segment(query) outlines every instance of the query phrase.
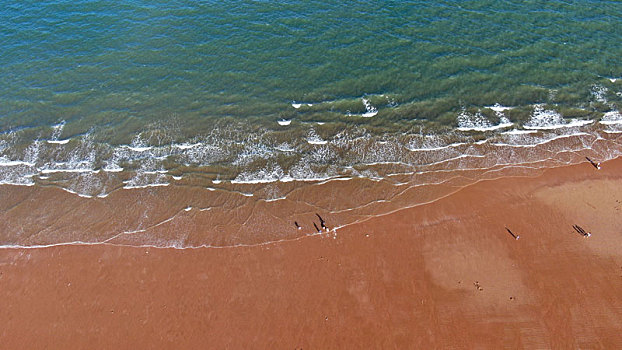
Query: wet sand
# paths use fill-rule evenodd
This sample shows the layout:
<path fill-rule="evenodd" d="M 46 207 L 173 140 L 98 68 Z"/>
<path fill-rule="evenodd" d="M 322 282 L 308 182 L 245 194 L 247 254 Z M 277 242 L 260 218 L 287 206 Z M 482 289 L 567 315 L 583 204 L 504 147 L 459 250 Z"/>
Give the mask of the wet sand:
<path fill-rule="evenodd" d="M 509 177 L 479 182 L 432 203 L 372 218 L 321 236 L 301 237 L 283 242 L 244 247 L 180 249 L 101 245 L 0 249 L 0 343 L 7 348 L 278 348 L 286 349 L 377 348 L 593 348 L 614 349 L 622 346 L 622 158 L 605 163 L 598 172 L 588 163 L 548 170 L 536 177 Z M 574 223 L 593 233 L 588 239 L 573 231 Z M 505 230 L 505 226 L 521 237 L 517 241 Z M 325 216 L 329 228 L 332 217 Z"/>

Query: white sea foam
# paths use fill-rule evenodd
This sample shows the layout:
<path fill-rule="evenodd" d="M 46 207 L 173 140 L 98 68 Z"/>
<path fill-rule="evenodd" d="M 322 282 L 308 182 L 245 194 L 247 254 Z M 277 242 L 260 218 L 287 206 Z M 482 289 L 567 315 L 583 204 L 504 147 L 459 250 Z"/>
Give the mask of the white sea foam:
<path fill-rule="evenodd" d="M 311 129 L 308 136 L 307 141 L 309 144 L 318 145 L 323 145 L 328 143 L 328 141 L 321 139 L 317 133 L 316 134 L 315 130 Z"/>
<path fill-rule="evenodd" d="M 138 188 L 154 187 L 167 186 L 171 184 L 167 181 L 169 176 L 165 175 L 166 170 L 152 170 L 151 166 L 154 164 L 144 163 L 131 179 L 123 181 L 125 185 L 123 188 L 127 189 Z"/>
<path fill-rule="evenodd" d="M 379 112 L 375 111 L 369 111 L 371 112 L 366 112 L 361 115 L 362 117 L 366 118 L 370 118 L 374 116 Z"/>
<path fill-rule="evenodd" d="M 39 159 L 40 148 L 42 143 L 36 139 L 33 143 L 28 146 L 23 157 L 23 160 L 28 163 L 35 164 L 36 164 Z"/>
<path fill-rule="evenodd" d="M 93 196 L 78 192 L 64 187 L 59 187 L 63 190 L 69 193 L 74 194 L 80 197 L 85 198 L 93 198 Z"/>
<path fill-rule="evenodd" d="M 79 137 L 72 138 L 71 147 L 46 146 L 46 140 L 32 142 L 29 147 L 12 149 L 9 138 L 0 134 L 0 183 L 12 183 L 29 186 L 34 184 L 32 177 L 21 177 L 28 173 L 35 173 L 35 180 L 51 179 L 71 191 L 91 197 L 121 187 L 127 189 L 166 186 L 183 178 L 166 173 L 164 160 L 185 164 L 192 169 L 205 166 L 210 174 L 222 164 L 231 164 L 236 155 L 246 152 L 249 160 L 235 165 L 233 179 L 233 183 L 315 182 L 330 181 L 339 176 L 361 177 L 377 180 L 392 174 L 409 174 L 420 167 L 454 161 L 446 166 L 434 166 L 439 169 L 454 167 L 462 169 L 477 165 L 484 167 L 495 165 L 495 156 L 508 157 L 510 162 L 534 155 L 528 152 L 516 152 L 512 149 L 476 146 L 488 142 L 493 146 L 508 147 L 530 147 L 551 141 L 550 135 L 575 132 L 583 129 L 574 129 L 546 132 L 533 129 L 510 128 L 503 132 L 486 134 L 486 139 L 466 133 L 452 132 L 445 134 L 425 135 L 426 130 L 412 131 L 397 135 L 376 135 L 364 129 L 348 129 L 342 133 L 321 138 L 317 132 L 326 130 L 311 123 L 299 125 L 310 130 L 307 139 L 287 138 L 288 135 L 255 135 L 225 139 L 216 133 L 216 137 L 193 138 L 191 143 L 174 144 L 164 140 L 161 146 L 147 146 L 161 142 L 143 135 L 141 140 L 126 145 L 115 147 Z M 603 115 L 602 124 L 622 125 L 622 118 L 616 110 Z M 608 140 L 604 133 L 617 133 L 616 127 L 605 130 L 601 127 L 585 129 Z M 505 124 L 512 125 L 508 119 L 490 117 L 502 123 L 488 121 L 487 131 Z M 569 121 L 560 117 L 564 127 L 587 124 L 592 121 Z M 587 137 L 580 142 L 571 141 L 571 147 L 582 143 L 587 150 L 595 139 Z M 263 174 L 256 169 L 270 163 L 283 167 L 275 173 L 269 166 Z M 202 157 L 204 149 L 218 149 L 218 158 Z M 575 151 L 562 149 L 566 143 L 552 144 L 553 153 Z M 108 174 L 128 170 L 127 175 Z M 487 158 L 483 161 L 480 154 L 486 154 Z M 94 176 L 100 170 L 107 173 Z M 539 134 L 531 137 L 522 134 Z M 305 146 L 305 140 L 308 144 L 320 146 Z M 246 186 L 258 189 L 262 186 Z M 59 173 L 52 176 L 45 176 L 52 173 Z M 405 184 L 410 182 L 399 178 Z M 215 179 L 215 185 L 222 181 Z M 4 175 L 12 171 L 14 175 Z M 501 106 L 504 111 L 510 108 Z M 47 181 L 40 182 L 48 186 Z"/>
<path fill-rule="evenodd" d="M 498 125 L 494 125 L 483 115 L 479 112 L 471 114 L 464 110 L 457 116 L 458 126 L 457 130 L 464 131 L 490 131 L 509 127 L 513 125 L 506 117 L 502 116 Z"/>
<path fill-rule="evenodd" d="M 59 173 L 93 173 L 95 174 L 99 172 L 99 170 L 97 170 L 89 168 L 44 168 L 39 170 L 42 174 Z"/>
<path fill-rule="evenodd" d="M 510 144 L 498 142 L 492 144 L 493 146 L 504 147 L 529 148 L 533 148 L 541 145 L 546 144 L 559 139 L 568 138 L 578 136 L 588 136 L 592 134 L 584 132 L 578 132 L 576 133 L 559 135 L 537 142 L 533 142 L 525 144 Z"/>
<path fill-rule="evenodd" d="M 53 131 L 50 140 L 47 141 L 47 143 L 54 144 L 65 144 L 69 142 L 69 139 L 63 140 L 59 140 L 60 136 L 65 125 L 65 121 L 64 120 L 57 124 L 53 126 L 52 125 Z"/>
<path fill-rule="evenodd" d="M 7 160 L 6 158 L 0 157 L 0 166 L 2 166 L 9 167 L 22 165 L 32 167 L 36 164 L 32 163 L 23 161 L 17 161 Z"/>
<path fill-rule="evenodd" d="M 66 139 L 64 140 L 47 140 L 46 142 L 50 144 L 67 144 L 70 140 L 71 139 Z"/>
<path fill-rule="evenodd" d="M 316 173 L 310 168 L 308 164 L 301 164 L 299 163 L 291 168 L 289 173 L 285 174 L 281 168 L 277 166 L 272 166 L 253 172 L 244 172 L 238 175 L 235 179 L 230 182 L 233 184 L 263 184 L 279 182 L 285 183 L 294 181 L 305 182 L 320 182 L 334 179 L 338 176 L 324 173 Z"/>
<path fill-rule="evenodd" d="M 288 144 L 284 143 L 275 147 L 276 150 L 283 152 L 294 152 L 295 150 L 296 149 Z"/>
<path fill-rule="evenodd" d="M 276 198 L 264 199 L 265 202 L 273 202 L 281 200 L 284 200 L 288 198 L 285 197 L 280 197 Z"/>
<path fill-rule="evenodd" d="M 369 118 L 374 116 L 378 113 L 378 109 L 372 106 L 369 100 L 362 98 L 362 100 L 365 106 L 366 112 L 361 115 L 361 116 L 365 118 Z"/>
<path fill-rule="evenodd" d="M 242 174 L 242 176 L 239 176 L 231 181 L 232 184 L 265 184 L 273 182 L 276 182 L 280 179 L 266 178 L 246 179 L 244 175 L 246 174 Z"/>
<path fill-rule="evenodd" d="M 285 175 L 278 180 L 281 182 L 290 182 L 295 180 L 294 178 L 289 175 Z"/>
<path fill-rule="evenodd" d="M 525 122 L 524 128 L 529 129 L 552 129 L 566 126 L 562 116 L 558 112 L 551 110 L 545 110 L 543 105 L 539 104 L 534 106 L 531 118 L 526 124 Z"/>
<path fill-rule="evenodd" d="M 457 160 L 468 158 L 484 158 L 487 156 L 483 155 L 477 155 L 464 154 L 457 156 L 446 159 L 441 160 L 427 164 L 425 165 L 436 165 L 445 163 Z"/>
<path fill-rule="evenodd" d="M 605 113 L 602 118 L 599 122 L 601 124 L 609 125 L 616 124 L 622 124 L 622 115 L 619 111 L 615 110 L 613 110 Z"/>
<path fill-rule="evenodd" d="M 308 182 L 317 182 L 318 184 L 322 184 L 328 181 L 331 181 L 335 178 L 328 176 L 324 176 L 316 175 L 318 176 L 302 177 L 295 177 L 297 178 L 289 177 L 293 180 L 291 181 Z M 281 182 L 287 182 L 282 180 L 281 180 Z"/>
<path fill-rule="evenodd" d="M 413 148 L 406 146 L 405 147 L 406 149 L 412 152 L 418 152 L 433 151 L 437 151 L 445 149 L 450 148 L 450 146 L 442 146 L 425 148 Z"/>
<path fill-rule="evenodd" d="M 412 165 L 401 161 L 377 161 L 375 162 L 367 162 L 363 164 L 367 166 L 384 165 L 398 165 L 410 167 Z"/>
<path fill-rule="evenodd" d="M 2 173 L 3 178 L 0 178 L 0 185 L 6 185 L 29 186 L 34 186 L 35 182 L 31 179 L 34 177 L 34 174 L 21 175 L 17 175 Z"/>
<path fill-rule="evenodd" d="M 608 89 L 602 85 L 594 84 L 591 89 L 592 96 L 594 97 L 596 101 L 603 103 L 607 103 L 608 102 L 606 96 Z"/>
<path fill-rule="evenodd" d="M 415 152 L 438 151 L 457 147 L 462 146 L 467 144 L 463 142 L 459 142 L 457 143 L 453 143 L 448 145 L 438 146 L 422 147 L 418 147 L 406 146 L 405 148 L 410 151 Z"/>
<path fill-rule="evenodd" d="M 522 126 L 523 128 L 537 130 L 549 130 L 563 128 L 583 126 L 594 122 L 591 120 L 585 120 L 573 119 L 569 122 L 565 121 L 560 113 L 552 110 L 545 110 L 543 105 L 539 104 L 534 106 L 534 109 L 530 120 Z"/>
<path fill-rule="evenodd" d="M 171 185 L 168 183 L 148 183 L 150 184 L 139 185 L 135 185 L 127 184 L 122 188 L 125 189 L 137 189 L 153 187 L 163 187 Z M 123 182 L 126 183 L 128 182 Z"/>
<path fill-rule="evenodd" d="M 108 172 L 122 172 L 124 169 L 120 167 L 116 166 L 118 167 L 106 167 L 102 168 L 103 171 Z"/>
<path fill-rule="evenodd" d="M 289 179 L 292 179 L 296 181 L 307 182 L 311 182 L 324 181 L 329 179 L 335 177 L 335 175 L 331 173 L 330 169 L 327 169 L 320 173 L 314 171 L 307 161 L 303 159 L 300 161 L 289 170 L 288 174 L 281 179 L 281 182 L 285 182 Z"/>
<path fill-rule="evenodd" d="M 243 172 L 238 175 L 235 179 L 230 182 L 233 184 L 252 184 L 269 183 L 278 181 L 285 176 L 282 169 L 279 166 L 275 165 L 253 172 Z"/>
<path fill-rule="evenodd" d="M 237 157 L 233 163 L 233 165 L 240 166 L 245 166 L 249 164 L 258 159 L 268 159 L 274 155 L 274 149 L 270 146 L 263 142 L 257 143 L 252 143 L 242 143 L 243 149 L 237 152 Z"/>
<path fill-rule="evenodd" d="M 531 134 L 539 132 L 536 130 L 524 130 L 514 129 L 512 130 L 503 132 L 502 134 L 507 135 L 516 135 Z"/>
<path fill-rule="evenodd" d="M 587 120 L 573 119 L 567 124 L 567 127 L 572 127 L 588 125 L 593 123 L 595 121 L 591 120 Z"/>
<path fill-rule="evenodd" d="M 550 125 L 543 124 L 539 125 L 531 124 L 522 126 L 526 129 L 541 130 L 550 130 L 563 128 L 576 127 L 587 125 L 594 122 L 591 120 L 585 120 L 573 119 L 569 121 L 571 122 L 560 124 L 548 124 Z"/>
<path fill-rule="evenodd" d="M 484 107 L 492 110 L 496 112 L 502 112 L 504 111 L 513 109 L 515 107 L 503 106 L 498 103 L 492 106 L 486 106 Z"/>
<path fill-rule="evenodd" d="M 329 177 L 321 179 L 306 180 L 309 181 L 320 181 L 316 184 L 321 185 L 334 181 L 348 181 L 354 179 L 351 177 Z M 375 180 L 373 179 L 372 179 L 370 180 Z"/>
<path fill-rule="evenodd" d="M 459 127 L 458 130 L 463 131 L 491 131 L 499 129 L 507 128 L 513 126 L 514 124 L 508 121 L 501 121 L 501 123 L 497 125 L 493 125 L 486 127 Z"/>
<path fill-rule="evenodd" d="M 310 139 L 312 140 L 308 140 L 306 141 L 310 144 L 317 145 L 324 145 L 328 143 L 329 142 L 324 140 Z"/>
<path fill-rule="evenodd" d="M 182 144 L 174 144 L 174 147 L 184 150 L 193 148 L 202 145 L 199 143 L 192 144 L 184 143 Z"/>
<path fill-rule="evenodd" d="M 150 146 L 137 146 L 123 145 L 120 147 L 125 148 L 126 148 L 132 151 L 137 152 L 144 152 L 152 149 L 154 147 Z"/>

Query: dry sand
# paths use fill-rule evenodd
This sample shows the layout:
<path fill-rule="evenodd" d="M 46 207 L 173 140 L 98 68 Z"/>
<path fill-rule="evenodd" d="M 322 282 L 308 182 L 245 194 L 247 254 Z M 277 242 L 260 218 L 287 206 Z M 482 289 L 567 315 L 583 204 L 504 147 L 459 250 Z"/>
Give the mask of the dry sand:
<path fill-rule="evenodd" d="M 129 247 L 102 245 L 0 250 L 0 343 L 2 348 L 235 348 L 320 349 L 355 348 L 465 348 L 540 348 L 622 348 L 622 158 L 606 163 L 597 171 L 587 163 L 549 170 L 534 178 L 504 178 L 479 182 L 433 203 L 374 218 L 325 235 L 251 247 L 179 249 Z M 572 229 L 574 223 L 593 233 L 586 239 Z M 506 225 L 521 238 L 515 241 L 505 229 Z M 330 216 L 324 217 L 330 227 Z"/>

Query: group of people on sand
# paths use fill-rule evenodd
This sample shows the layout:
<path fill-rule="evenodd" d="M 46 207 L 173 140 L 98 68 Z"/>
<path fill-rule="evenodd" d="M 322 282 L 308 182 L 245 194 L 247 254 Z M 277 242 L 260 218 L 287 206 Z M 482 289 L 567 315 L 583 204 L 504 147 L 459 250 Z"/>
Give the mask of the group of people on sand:
<path fill-rule="evenodd" d="M 320 233 L 322 232 L 322 228 L 324 230 L 328 230 L 325 220 L 318 214 L 316 213 L 315 215 L 319 218 L 320 222 L 321 229 L 319 228 L 315 222 L 313 222 L 313 225 L 317 232 Z M 300 230 L 303 228 L 297 223 L 299 222 L 295 221 L 294 221 L 294 223 L 297 229 Z"/>

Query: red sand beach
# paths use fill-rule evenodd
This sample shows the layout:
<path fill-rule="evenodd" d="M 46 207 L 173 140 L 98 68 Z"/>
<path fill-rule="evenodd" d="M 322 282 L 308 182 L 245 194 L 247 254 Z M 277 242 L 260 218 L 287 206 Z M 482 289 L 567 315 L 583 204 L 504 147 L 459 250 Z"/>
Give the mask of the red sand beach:
<path fill-rule="evenodd" d="M 599 171 L 587 163 L 547 170 L 535 177 L 509 177 L 483 181 L 467 187 L 434 202 L 366 220 L 324 235 L 246 247 L 181 249 L 132 247 L 101 244 L 59 246 L 44 248 L 6 248 L 0 250 L 0 342 L 3 348 L 274 348 L 281 349 L 384 348 L 487 348 L 622 349 L 622 158 L 604 164 Z M 591 232 L 591 237 L 583 237 L 572 228 L 576 224 Z M 506 227 L 521 238 L 516 240 L 506 231 Z"/>

